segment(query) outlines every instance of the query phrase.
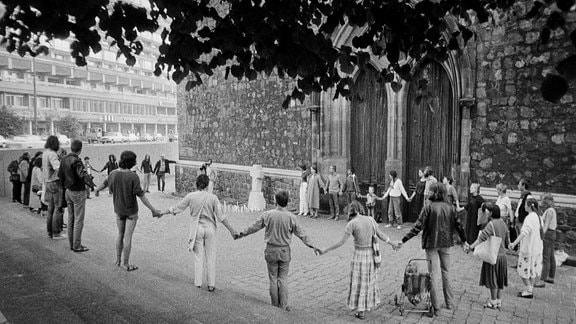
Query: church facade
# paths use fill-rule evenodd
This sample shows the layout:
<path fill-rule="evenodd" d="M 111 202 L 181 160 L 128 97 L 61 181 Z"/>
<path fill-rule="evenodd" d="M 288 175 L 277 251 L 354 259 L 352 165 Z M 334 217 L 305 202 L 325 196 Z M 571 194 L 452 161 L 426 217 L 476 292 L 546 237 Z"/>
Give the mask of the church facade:
<path fill-rule="evenodd" d="M 338 173 L 344 175 L 347 168 L 354 167 L 363 190 L 370 183 L 385 191 L 388 185 L 388 172 L 396 170 L 408 191 L 412 191 L 421 168 L 431 165 L 439 181 L 444 176 L 453 176 L 462 202 L 466 201 L 469 184 L 479 182 L 485 199 L 496 200 L 495 186 L 500 182 L 509 186 L 512 200 L 519 196 L 515 186 L 521 178 L 529 179 L 535 193 L 550 192 L 554 194 L 560 214 L 561 232 L 558 240 L 569 249 L 576 243 L 576 113 L 573 89 L 557 104 L 543 101 L 539 87 L 546 73 L 551 72 L 555 64 L 574 51 L 568 37 L 561 32 L 554 32 L 549 45 L 539 45 L 540 24 L 503 17 L 496 23 L 489 23 L 478 27 L 476 40 L 468 44 L 462 53 L 452 53 L 444 63 L 427 59 L 414 65 L 416 81 L 403 83 L 400 91 L 394 92 L 388 84 L 377 83 L 378 74 L 387 63 L 374 58 L 366 69 L 355 72 L 353 94 L 349 99 L 335 98 L 330 91 L 311 96 L 304 103 L 294 102 L 286 110 L 281 107 L 282 100 L 293 89 L 294 81 L 264 76 L 255 81 L 225 80 L 223 71 L 207 79 L 205 84 L 188 92 L 181 86 L 178 92 L 178 127 L 180 134 L 180 162 L 177 168 L 177 191 L 187 191 L 192 189 L 198 168 L 202 162 L 212 158 L 219 169 L 216 189 L 220 198 L 238 201 L 246 200 L 250 191 L 250 169 L 253 164 L 263 165 L 265 174 L 264 192 L 268 202 L 272 204 L 274 190 L 280 188 L 290 190 L 292 208 L 298 205 L 299 165 L 317 163 L 320 174 L 327 174 L 329 165 L 336 165 Z M 336 45 L 350 44 L 357 31 L 350 27 L 344 27 L 333 37 Z M 431 96 L 423 100 L 417 82 L 426 78 Z M 418 215 L 407 206 L 405 219 L 412 222 Z"/>

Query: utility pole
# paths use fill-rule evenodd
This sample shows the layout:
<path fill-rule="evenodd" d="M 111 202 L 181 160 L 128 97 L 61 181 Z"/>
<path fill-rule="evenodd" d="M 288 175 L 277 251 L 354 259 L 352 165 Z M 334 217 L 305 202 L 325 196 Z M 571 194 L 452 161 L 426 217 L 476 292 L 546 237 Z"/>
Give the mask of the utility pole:
<path fill-rule="evenodd" d="M 33 107 L 34 111 L 33 124 L 34 122 L 33 131 L 34 135 L 38 135 L 37 120 L 37 98 L 36 77 L 35 62 L 35 58 L 33 55 L 32 60 L 32 64 L 33 84 L 33 94 L 34 98 Z"/>

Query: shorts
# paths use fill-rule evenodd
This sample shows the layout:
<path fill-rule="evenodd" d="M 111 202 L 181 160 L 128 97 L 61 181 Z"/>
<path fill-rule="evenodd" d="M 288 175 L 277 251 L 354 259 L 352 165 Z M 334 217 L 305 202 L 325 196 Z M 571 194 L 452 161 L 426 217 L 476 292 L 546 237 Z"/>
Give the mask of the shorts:
<path fill-rule="evenodd" d="M 123 221 L 127 219 L 133 220 L 134 221 L 138 220 L 138 214 L 136 213 L 137 214 L 127 215 L 121 215 L 117 214 L 117 220 L 119 220 Z"/>

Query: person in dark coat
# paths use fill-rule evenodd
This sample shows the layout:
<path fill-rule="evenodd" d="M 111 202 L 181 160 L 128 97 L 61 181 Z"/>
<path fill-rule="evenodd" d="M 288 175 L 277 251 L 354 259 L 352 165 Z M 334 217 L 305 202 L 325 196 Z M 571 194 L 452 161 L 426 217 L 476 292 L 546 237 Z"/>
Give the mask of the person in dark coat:
<path fill-rule="evenodd" d="M 170 174 L 170 169 L 169 164 L 172 163 L 176 163 L 176 161 L 165 159 L 165 154 L 161 154 L 161 159 L 157 162 L 153 171 L 153 173 L 157 175 L 158 191 L 164 192 L 165 188 L 165 174 Z"/>
<path fill-rule="evenodd" d="M 467 213 L 465 225 L 465 229 L 466 233 L 467 243 L 471 245 L 477 240 L 480 229 L 487 223 L 487 220 L 483 220 L 482 217 L 479 220 L 479 214 L 483 215 L 481 208 L 484 201 L 483 197 L 480 194 L 480 185 L 477 183 L 472 183 L 470 187 L 470 194 L 468 198 L 468 203 L 465 208 L 460 208 L 460 210 L 466 209 Z"/>

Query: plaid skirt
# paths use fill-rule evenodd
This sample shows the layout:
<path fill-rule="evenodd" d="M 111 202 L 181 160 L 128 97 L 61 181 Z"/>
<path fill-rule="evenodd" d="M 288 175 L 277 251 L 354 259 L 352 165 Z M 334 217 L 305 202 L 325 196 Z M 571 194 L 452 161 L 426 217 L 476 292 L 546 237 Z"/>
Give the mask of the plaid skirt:
<path fill-rule="evenodd" d="M 380 303 L 380 295 L 377 282 L 378 282 L 377 270 L 374 265 L 373 252 L 371 248 L 369 249 L 355 249 L 352 261 L 351 262 L 350 283 L 348 301 L 348 307 L 351 309 L 355 309 L 358 311 L 369 311 Z"/>

